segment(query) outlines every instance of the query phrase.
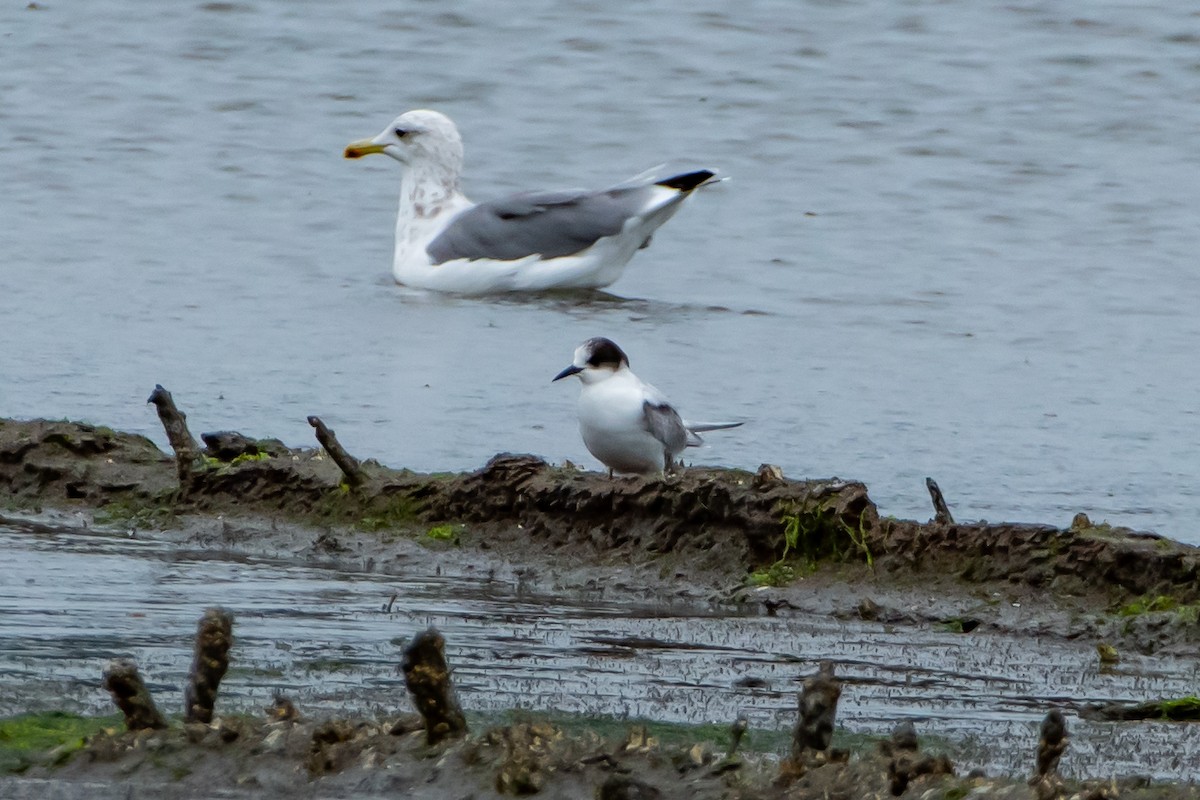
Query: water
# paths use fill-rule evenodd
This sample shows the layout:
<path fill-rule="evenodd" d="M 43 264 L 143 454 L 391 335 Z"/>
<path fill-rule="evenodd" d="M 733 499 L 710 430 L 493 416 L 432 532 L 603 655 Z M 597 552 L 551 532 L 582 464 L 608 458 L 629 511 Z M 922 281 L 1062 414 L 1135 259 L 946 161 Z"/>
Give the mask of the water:
<path fill-rule="evenodd" d="M 399 666 L 401 648 L 414 633 L 432 624 L 444 633 L 462 704 L 473 713 L 513 709 L 612 715 L 691 723 L 726 723 L 745 712 L 754 729 L 788 731 L 795 723 L 798 682 L 826 658 L 836 660 L 844 683 L 838 724 L 850 732 L 884 734 L 898 721 L 912 718 L 924 735 L 936 734 L 954 742 L 960 763 L 1014 774 L 1030 770 L 1038 723 L 1051 703 L 1067 707 L 1073 742 L 1063 769 L 1073 775 L 1147 774 L 1180 780 L 1200 747 L 1200 727 L 1157 723 L 1111 724 L 1082 722 L 1070 712 L 1084 703 L 1185 695 L 1194 689 L 1197 671 L 1193 660 L 1129 657 L 1117 672 L 1099 673 L 1091 643 L 949 632 L 801 615 L 784 617 L 744 616 L 732 608 L 681 602 L 629 603 L 609 594 L 535 594 L 516 584 L 465 574 L 380 576 L 278 561 L 188 551 L 157 543 L 68 531 L 41 534 L 0 526 L 0 582 L 11 589 L 0 600 L 0 716 L 43 706 L 109 714 L 112 704 L 99 684 L 102 667 L 113 657 L 134 656 L 163 709 L 179 707 L 197 619 L 205 606 L 218 603 L 236 613 L 234 663 L 222 686 L 220 708 L 256 713 L 283 691 L 308 714 L 393 714 L 409 708 Z M 749 677 L 765 682 L 760 688 L 740 688 L 736 682 Z"/>
<path fill-rule="evenodd" d="M 163 437 L 145 399 L 156 382 L 171 388 L 198 430 L 233 429 L 310 445 L 306 414 L 322 414 L 354 453 L 421 470 L 471 469 L 502 449 L 595 466 L 574 431 L 575 387 L 548 383 L 584 337 L 609 334 L 629 351 L 634 366 L 695 418 L 743 418 L 747 427 L 711 437 L 695 461 L 750 467 L 777 462 L 792 476 L 863 478 L 885 514 L 928 518 L 923 476 L 935 476 L 959 517 L 1066 523 L 1074 512 L 1198 542 L 1196 365 L 1200 180 L 1200 16 L 1185 3 L 955 4 L 887 0 L 678 4 L 532 3 L 519 14 L 493 3 L 271 2 L 166 4 L 49 2 L 0 8 L 0 245 L 1 415 L 74 417 Z M 479 199 L 522 188 L 602 185 L 673 157 L 719 166 L 734 179 L 697 199 L 663 229 L 605 298 L 457 299 L 404 291 L 389 280 L 397 165 L 384 158 L 342 161 L 345 143 L 377 132 L 401 109 L 434 106 L 456 118 L 467 141 L 467 193 Z"/>

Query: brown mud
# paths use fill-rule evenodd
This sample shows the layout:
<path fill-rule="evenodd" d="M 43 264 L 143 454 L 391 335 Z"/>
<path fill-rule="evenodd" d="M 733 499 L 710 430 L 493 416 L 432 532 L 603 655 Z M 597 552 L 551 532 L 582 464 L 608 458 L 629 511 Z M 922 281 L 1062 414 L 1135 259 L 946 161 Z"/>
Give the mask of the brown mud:
<path fill-rule="evenodd" d="M 0 490 L 11 510 L 78 510 L 133 527 L 186 529 L 189 515 L 244 520 L 243 546 L 259 552 L 295 552 L 295 529 L 280 533 L 278 521 L 321 531 L 312 547 L 328 556 L 351 554 L 384 566 L 389 549 L 403 549 L 402 534 L 441 530 L 459 546 L 466 562 L 473 551 L 531 565 L 580 564 L 585 575 L 594 565 L 619 569 L 640 564 L 698 595 L 744 596 L 772 610 L 797 603 L 824 603 L 828 612 L 885 621 L 954 619 L 967 630 L 983 623 L 1004 626 L 1007 603 L 980 604 L 977 598 L 1000 594 L 1018 603 L 1026 597 L 1046 610 L 1038 626 L 1045 633 L 1110 639 L 1143 653 L 1190 645 L 1197 630 L 1195 611 L 1200 603 L 1200 549 L 1154 534 L 1092 523 L 1081 513 L 1065 528 L 1045 524 L 920 522 L 881 517 L 862 483 L 839 480 L 788 480 L 766 464 L 758 473 L 724 469 L 692 469 L 665 478 L 611 478 L 523 455 L 500 454 L 475 473 L 425 475 L 366 462 L 356 489 L 321 449 L 290 449 L 277 441 L 206 433 L 200 468 L 181 486 L 173 460 L 145 437 L 74 422 L 0 420 Z M 762 587 L 751 592 L 745 579 L 752 573 Z M 910 601 L 935 593 L 949 600 Z M 786 585 L 802 576 L 803 592 Z"/>
<path fill-rule="evenodd" d="M 631 727 L 624 735 L 607 738 L 590 732 L 576 733 L 537 719 L 496 728 L 436 746 L 427 745 L 419 721 L 409 715 L 386 720 L 258 720 L 228 717 L 209 725 L 194 723 L 164 731 L 107 732 L 96 735 L 63 766 L 32 768 L 21 781 L 0 782 L 0 796 L 83 798 L 227 797 L 232 798 L 352 797 L 491 798 L 536 795 L 545 798 L 767 800 L 880 800 L 893 797 L 953 799 L 1029 800 L 1058 797 L 1079 800 L 1200 798 L 1196 787 L 1152 785 L 1138 778 L 1072 782 L 1053 777 L 1025 780 L 954 774 L 954 766 L 943 756 L 924 756 L 915 738 L 901 732 L 852 756 L 834 751 L 815 755 L 796 773 L 781 772 L 776 763 L 756 755 L 728 754 L 711 740 L 664 745 L 643 728 Z"/>
<path fill-rule="evenodd" d="M 1196 653 L 1200 551 L 1157 535 L 1093 524 L 1080 514 L 1068 528 L 1033 524 L 953 523 L 946 514 L 928 523 L 880 517 L 863 484 L 839 480 L 787 480 L 775 470 L 690 469 L 663 479 L 605 477 L 527 456 L 499 455 L 473 474 L 425 475 L 364 462 L 352 482 L 322 449 L 289 449 L 277 441 L 206 434 L 207 449 L 189 454 L 190 472 L 144 437 L 73 422 L 0 420 L 0 490 L 10 510 L 76 513 L 133 529 L 174 529 L 190 543 L 295 554 L 298 536 L 314 556 L 351 559 L 387 571 L 390 553 L 411 552 L 407 535 L 454 537 L 458 559 L 532 566 L 535 573 L 579 584 L 615 575 L 684 593 L 754 603 L 771 615 L 791 607 L 885 622 L 935 621 L 968 629 L 1030 630 L 1029 608 L 1034 607 L 1039 635 L 1105 639 L 1124 649 Z M 675 750 L 630 738 L 614 742 L 535 719 L 433 747 L 403 722 L 230 719 L 169 729 L 100 735 L 64 767 L 27 776 L 19 791 L 33 791 L 42 779 L 99 787 L 130 778 L 150 796 L 169 783 L 180 797 L 199 796 L 360 796 L 484 797 L 537 791 L 548 797 L 890 797 L 898 768 L 895 747 L 870 748 L 851 759 L 817 763 L 782 786 L 775 763 L 749 756 L 732 768 L 700 742 Z M 916 768 L 901 790 L 906 797 L 1196 797 L 1192 788 L 1142 785 L 1137 780 L 1065 786 L 950 775 Z M 903 747 L 911 764 L 926 763 Z M 221 518 L 218 534 L 207 521 Z"/>

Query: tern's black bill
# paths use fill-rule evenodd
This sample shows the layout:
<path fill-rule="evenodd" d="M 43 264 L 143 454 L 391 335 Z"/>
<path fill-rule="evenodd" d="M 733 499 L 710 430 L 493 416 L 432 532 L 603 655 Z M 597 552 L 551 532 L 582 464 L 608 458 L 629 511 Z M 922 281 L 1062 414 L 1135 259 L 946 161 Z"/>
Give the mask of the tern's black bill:
<path fill-rule="evenodd" d="M 583 371 L 581 367 L 571 365 L 564 369 L 553 378 L 552 382 L 571 376 Z"/>

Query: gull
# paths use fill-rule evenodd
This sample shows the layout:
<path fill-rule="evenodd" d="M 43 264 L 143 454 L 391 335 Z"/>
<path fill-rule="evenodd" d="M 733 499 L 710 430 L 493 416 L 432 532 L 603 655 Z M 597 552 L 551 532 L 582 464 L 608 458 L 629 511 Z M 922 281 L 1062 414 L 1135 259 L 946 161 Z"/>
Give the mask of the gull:
<path fill-rule="evenodd" d="M 597 337 L 586 341 L 576 349 L 572 364 L 560 372 L 551 382 L 575 375 L 580 378 L 582 385 L 578 407 L 579 429 L 588 451 L 614 473 L 658 474 L 673 467 L 685 447 L 702 445 L 701 432 L 737 427 L 743 423 L 694 423 L 683 420 L 677 411 L 657 389 L 639 379 L 631 370 L 625 352 L 609 338 Z"/>
<path fill-rule="evenodd" d="M 464 146 L 454 122 L 439 112 L 421 109 L 404 112 L 377 136 L 348 144 L 343 155 L 351 160 L 379 152 L 403 164 L 392 273 L 399 284 L 438 291 L 473 294 L 560 289 L 595 289 L 614 283 L 636 251 L 648 245 L 652 235 L 698 187 L 721 181 L 713 170 L 702 169 L 676 174 L 662 174 L 658 167 L 607 189 L 520 193 L 474 205 L 460 190 Z"/>

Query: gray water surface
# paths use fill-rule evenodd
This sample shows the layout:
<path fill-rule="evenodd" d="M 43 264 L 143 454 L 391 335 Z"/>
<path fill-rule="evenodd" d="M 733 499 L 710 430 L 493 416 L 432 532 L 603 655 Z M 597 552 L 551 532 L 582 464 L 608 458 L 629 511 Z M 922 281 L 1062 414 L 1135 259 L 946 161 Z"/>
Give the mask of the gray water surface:
<path fill-rule="evenodd" d="M 0 415 L 77 418 L 163 437 L 145 399 L 156 382 L 171 388 L 197 430 L 233 429 L 310 445 L 306 414 L 321 414 L 353 453 L 420 470 L 474 469 L 497 451 L 531 452 L 596 467 L 575 432 L 575 386 L 548 383 L 583 338 L 603 333 L 622 343 L 638 370 L 695 419 L 746 419 L 745 428 L 711 435 L 695 461 L 748 467 L 777 462 L 791 476 L 862 478 L 885 514 L 930 517 L 923 477 L 935 476 L 959 517 L 1066 523 L 1075 511 L 1199 543 L 1196 482 L 1200 253 L 1200 16 L 1187 2 L 956 3 L 880 0 L 649 3 L 533 2 L 519 10 L 486 1 L 181 3 L 41 1 L 0 6 Z M 378 132 L 400 110 L 433 106 L 457 119 L 468 145 L 466 191 L 477 200 L 524 188 L 602 185 L 674 157 L 719 167 L 734 179 L 695 199 L 636 257 L 610 296 L 467 300 L 404 290 L 389 278 L 398 166 L 385 158 L 343 161 L 345 143 Z"/>
<path fill-rule="evenodd" d="M 824 659 L 833 659 L 845 684 L 838 712 L 839 726 L 853 733 L 887 734 L 898 721 L 912 719 L 923 735 L 948 739 L 960 765 L 1022 775 L 1031 769 L 1037 727 L 1050 704 L 1066 707 L 1073 740 L 1063 770 L 1074 776 L 1145 774 L 1177 780 L 1196 776 L 1200 726 L 1162 723 L 1085 723 L 1073 714 L 1084 703 L 1191 695 L 1199 676 L 1195 660 L 1128 655 L 1118 670 L 1100 673 L 1092 644 L 839 620 L 804 614 L 774 617 L 746 615 L 734 607 L 698 603 L 626 601 L 619 592 L 533 593 L 516 584 L 471 574 L 384 576 L 294 562 L 225 555 L 103 534 L 0 526 L 0 586 L 0 716 L 40 708 L 109 713 L 111 704 L 99 678 L 109 658 L 134 656 L 163 709 L 175 710 L 188 669 L 196 621 L 205 607 L 219 603 L 236 614 L 233 666 L 221 686 L 220 710 L 256 713 L 282 691 L 309 715 L 392 714 L 409 709 L 399 665 L 401 649 L 413 634 L 433 624 L 444 634 L 461 702 L 469 712 L 535 711 L 610 715 L 689 723 L 727 723 L 743 712 L 755 730 L 787 731 L 795 724 L 798 683 Z M 738 685 L 747 678 L 758 679 L 757 689 Z"/>

